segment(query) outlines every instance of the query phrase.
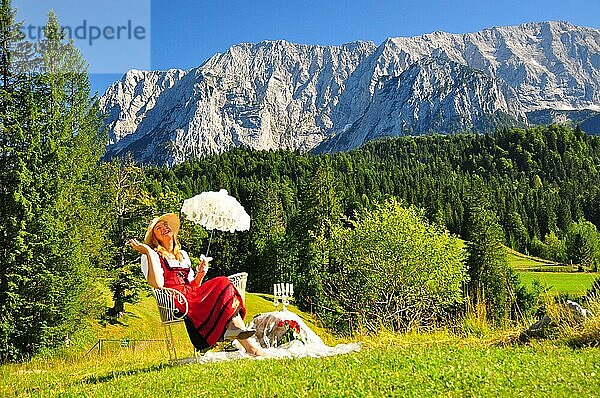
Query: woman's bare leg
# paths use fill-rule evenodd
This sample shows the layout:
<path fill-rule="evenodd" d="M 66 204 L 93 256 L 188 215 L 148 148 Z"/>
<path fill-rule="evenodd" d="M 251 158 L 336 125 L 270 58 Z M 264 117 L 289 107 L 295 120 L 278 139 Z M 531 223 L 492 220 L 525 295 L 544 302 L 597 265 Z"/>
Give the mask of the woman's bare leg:
<path fill-rule="evenodd" d="M 228 325 L 228 328 L 235 328 L 242 329 L 242 330 L 246 328 L 245 324 L 239 314 L 232 318 Z"/>
<path fill-rule="evenodd" d="M 251 339 L 237 339 L 244 348 L 248 354 L 255 356 L 262 356 L 266 355 L 266 353 L 255 340 L 250 338 Z M 242 319 L 239 315 L 235 315 L 228 324 L 228 328 L 236 328 L 244 330 L 246 326 Z"/>

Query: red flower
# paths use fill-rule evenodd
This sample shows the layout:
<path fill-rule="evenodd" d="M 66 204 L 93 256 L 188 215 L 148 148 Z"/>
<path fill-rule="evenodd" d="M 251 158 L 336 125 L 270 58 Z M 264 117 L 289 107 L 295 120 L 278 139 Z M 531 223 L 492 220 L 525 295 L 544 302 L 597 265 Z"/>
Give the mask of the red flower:
<path fill-rule="evenodd" d="M 302 338 L 300 335 L 300 331 L 301 329 L 299 323 L 293 320 L 279 320 L 277 326 L 280 327 L 284 327 L 285 331 L 282 336 L 278 340 L 278 345 L 289 342 L 292 340 L 298 340 L 303 342 Z"/>
<path fill-rule="evenodd" d="M 286 322 L 290 328 L 294 330 L 296 333 L 300 333 L 300 326 L 297 322 L 292 320 L 291 320 L 286 321 Z"/>

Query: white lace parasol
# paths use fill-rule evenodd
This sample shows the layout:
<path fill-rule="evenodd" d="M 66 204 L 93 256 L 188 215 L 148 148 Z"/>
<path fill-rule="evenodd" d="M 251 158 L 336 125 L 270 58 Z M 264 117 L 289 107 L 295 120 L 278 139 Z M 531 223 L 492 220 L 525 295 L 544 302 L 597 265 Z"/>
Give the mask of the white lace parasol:
<path fill-rule="evenodd" d="M 211 191 L 203 192 L 191 198 L 185 200 L 181 210 L 188 220 L 201 225 L 208 230 L 214 230 L 227 231 L 231 232 L 248 230 L 250 226 L 250 217 L 236 198 L 229 195 L 224 188 L 217 192 Z"/>

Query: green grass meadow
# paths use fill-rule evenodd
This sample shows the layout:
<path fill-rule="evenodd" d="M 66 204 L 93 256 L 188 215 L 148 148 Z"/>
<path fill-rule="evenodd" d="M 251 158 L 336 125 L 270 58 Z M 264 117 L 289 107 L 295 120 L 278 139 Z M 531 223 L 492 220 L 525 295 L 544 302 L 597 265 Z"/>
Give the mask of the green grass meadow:
<path fill-rule="evenodd" d="M 87 339 L 88 344 L 53 356 L 40 356 L 24 363 L 0 366 L 0 397 L 185 397 L 206 396 L 265 397 L 328 396 L 355 397 L 382 396 L 572 396 L 577 397 L 598 396 L 600 389 L 600 348 L 573 349 L 550 341 L 528 345 L 503 345 L 493 338 L 460 337 L 448 332 L 398 334 L 387 332 L 374 336 L 356 336 L 346 339 L 336 338 L 314 325 L 314 321 L 308 314 L 300 314 L 328 344 L 333 345 L 339 342 L 360 341 L 363 347 L 361 352 L 327 358 L 273 359 L 247 359 L 221 363 L 170 365 L 163 342 L 139 343 L 134 351 L 116 344 L 109 346 L 100 354 L 95 350 L 82 357 L 93 342 L 93 336 Z M 134 306 L 127 306 L 128 314 L 119 325 L 98 326 L 94 337 L 124 339 L 133 338 L 160 339 L 163 335 L 153 299 L 148 298 Z M 267 295 L 247 294 L 248 320 L 256 313 L 271 311 L 275 308 Z M 181 352 L 193 352 L 182 327 L 175 333 Z"/>
<path fill-rule="evenodd" d="M 545 261 L 536 259 L 532 257 L 526 256 L 511 249 L 505 246 L 507 260 L 510 266 L 516 269 L 522 270 L 523 269 L 529 269 L 538 267 L 548 264 Z"/>
<path fill-rule="evenodd" d="M 530 286 L 537 280 L 550 294 L 567 294 L 571 296 L 579 296 L 584 295 L 591 286 L 594 280 L 600 277 L 600 273 L 580 272 L 574 272 L 577 268 L 567 265 L 560 265 L 541 259 L 524 255 L 507 248 L 507 259 L 510 266 L 514 269 L 518 271 L 521 281 L 526 285 Z"/>
<path fill-rule="evenodd" d="M 433 341 L 404 346 L 399 343 L 384 347 L 369 347 L 358 353 L 321 359 L 309 358 L 290 360 L 242 360 L 226 363 L 172 366 L 146 359 L 147 363 L 137 363 L 132 357 L 101 366 L 93 364 L 85 370 L 76 365 L 55 369 L 51 367 L 23 372 L 16 377 L 9 369 L 3 369 L 3 379 L 7 381 L 2 390 L 3 396 L 130 397 L 162 396 L 175 397 L 206 396 L 264 397 L 329 396 L 551 396 L 596 397 L 600 388 L 600 349 L 575 350 L 547 345 L 528 347 L 492 347 L 463 345 L 457 342 L 445 343 Z"/>
<path fill-rule="evenodd" d="M 313 317 L 290 306 L 329 345 L 357 341 L 362 344 L 361 352 L 325 358 L 275 359 L 246 359 L 222 363 L 176 365 L 169 362 L 164 340 L 164 330 L 160 323 L 154 299 L 149 296 L 137 304 L 126 306 L 127 313 L 117 324 L 93 325 L 88 333 L 73 337 L 74 345 L 67 349 L 38 356 L 27 362 L 0 366 L 0 397 L 214 397 L 223 396 L 246 397 L 295 397 L 299 396 L 370 397 L 388 396 L 409 397 L 435 396 L 456 397 L 473 396 L 506 397 L 600 397 L 600 348 L 570 348 L 564 341 L 550 340 L 521 344 L 507 343 L 515 340 L 501 335 L 516 331 L 474 333 L 440 331 L 399 334 L 384 331 L 374 336 L 362 335 L 344 338 L 334 336 L 319 326 Z M 565 293 L 574 296 L 584 294 L 598 274 L 570 272 L 536 272 L 531 270 L 553 266 L 541 260 L 508 252 L 509 263 L 517 269 L 523 282 L 530 285 L 536 279 L 552 293 Z M 275 310 L 270 295 L 246 293 L 247 323 L 256 314 Z M 179 357 L 191 356 L 193 351 L 183 324 L 173 326 Z M 101 353 L 95 345 L 98 339 L 115 340 L 104 342 Z M 129 347 L 121 347 L 121 341 L 130 341 Z"/>
<path fill-rule="evenodd" d="M 531 285 L 536 280 L 544 286 L 551 293 L 564 293 L 573 296 L 582 296 L 590 287 L 595 279 L 600 278 L 600 274 L 596 273 L 553 272 L 523 272 L 524 271 L 518 273 L 524 284 Z"/>

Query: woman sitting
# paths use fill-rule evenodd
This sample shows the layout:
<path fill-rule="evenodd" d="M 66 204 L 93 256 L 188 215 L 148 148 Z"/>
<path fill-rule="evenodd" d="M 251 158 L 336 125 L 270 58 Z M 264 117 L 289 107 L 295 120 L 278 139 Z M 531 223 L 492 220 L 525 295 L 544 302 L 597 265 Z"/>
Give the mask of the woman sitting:
<path fill-rule="evenodd" d="M 173 213 L 168 213 L 152 220 L 147 230 L 143 244 L 134 238 L 129 241 L 132 248 L 141 253 L 141 268 L 150 285 L 155 288 L 167 287 L 180 291 L 188 300 L 188 311 L 186 324 L 190 338 L 195 347 L 200 350 L 213 346 L 223 337 L 231 339 L 237 338 L 248 354 L 256 356 L 264 355 L 264 351 L 250 338 L 255 332 L 251 330 L 247 330 L 243 321 L 246 311 L 240 294 L 227 277 L 217 277 L 201 283 L 208 269 L 208 263 L 204 258 L 198 268 L 198 275 L 194 274 L 189 257 L 181 247 L 177 237 L 181 225 L 178 216 Z"/>

